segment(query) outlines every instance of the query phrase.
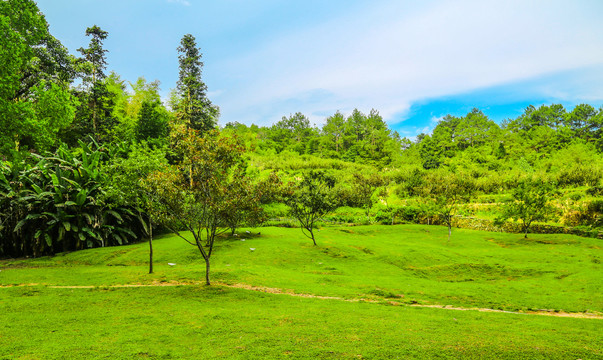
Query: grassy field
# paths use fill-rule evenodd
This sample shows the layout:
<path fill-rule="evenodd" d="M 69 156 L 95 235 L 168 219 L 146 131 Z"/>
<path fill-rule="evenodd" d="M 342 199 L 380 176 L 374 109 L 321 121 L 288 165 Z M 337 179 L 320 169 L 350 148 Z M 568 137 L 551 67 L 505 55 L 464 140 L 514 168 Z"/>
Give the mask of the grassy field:
<path fill-rule="evenodd" d="M 156 272 L 147 275 L 148 245 L 144 243 L 116 248 L 95 249 L 37 259 L 0 260 L 0 359 L 104 358 L 282 358 L 448 358 L 603 359 L 603 293 L 600 240 L 563 235 L 533 235 L 525 241 L 520 235 L 454 229 L 451 243 L 447 243 L 445 227 L 404 225 L 396 226 L 327 227 L 318 233 L 316 248 L 297 229 L 261 228 L 248 235 L 221 239 L 212 260 L 212 287 L 200 285 L 205 272 L 198 250 L 177 237 L 165 236 L 155 242 Z M 488 308 L 519 313 L 463 311 L 415 306 L 446 305 L 457 308 Z M 580 316 L 590 315 L 598 318 L 544 316 L 537 313 Z M 112 287 L 126 284 L 155 285 L 146 287 Z"/>

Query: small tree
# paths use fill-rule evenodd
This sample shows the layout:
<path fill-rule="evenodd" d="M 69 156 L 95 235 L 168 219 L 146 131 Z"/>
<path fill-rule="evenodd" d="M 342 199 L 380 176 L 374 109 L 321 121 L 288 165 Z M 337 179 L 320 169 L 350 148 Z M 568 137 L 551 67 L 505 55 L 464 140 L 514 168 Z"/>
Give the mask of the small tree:
<path fill-rule="evenodd" d="M 377 189 L 385 185 L 385 180 L 381 175 L 377 174 L 366 175 L 358 174 L 354 174 L 354 181 L 353 188 L 359 202 L 364 210 L 368 220 L 370 221 L 370 210 L 377 201 L 378 199 L 383 193 L 376 194 Z"/>
<path fill-rule="evenodd" d="M 266 220 L 266 215 L 261 205 L 262 203 L 266 203 L 271 201 L 278 197 L 281 189 L 281 182 L 278 176 L 274 172 L 267 178 L 254 183 L 250 182 L 248 176 L 238 178 L 233 181 L 232 188 L 238 196 L 228 203 L 229 207 L 224 210 L 223 215 L 226 226 L 230 228 L 232 236 L 237 229 L 244 224 L 254 227 L 262 223 Z"/>
<path fill-rule="evenodd" d="M 119 203 L 130 206 L 136 210 L 139 219 L 149 237 L 149 273 L 153 273 L 153 223 L 156 222 L 153 218 L 154 212 L 153 212 L 155 193 L 149 188 L 144 185 L 143 181 L 149 174 L 162 168 L 167 165 L 167 161 L 165 157 L 165 150 L 161 148 L 152 149 L 142 142 L 142 144 L 133 146 L 127 158 L 113 158 L 104 170 L 109 174 L 106 185 L 108 193 Z M 146 220 L 144 213 L 148 215 Z M 144 223 L 148 220 L 148 224 Z"/>
<path fill-rule="evenodd" d="M 319 171 L 311 171 L 305 174 L 299 183 L 291 185 L 291 190 L 286 199 L 287 204 L 290 208 L 290 214 L 299 221 L 302 232 L 316 244 L 314 232 L 314 225 L 316 221 L 321 219 L 325 215 L 336 208 L 337 204 L 334 189 L 335 181 L 333 177 L 327 175 L 323 172 Z"/>
<path fill-rule="evenodd" d="M 228 230 L 225 214 L 243 197 L 247 196 L 247 188 L 238 186 L 239 179 L 245 178 L 245 163 L 242 156 L 244 148 L 238 144 L 235 138 L 221 137 L 217 131 L 212 131 L 201 137 L 196 130 L 181 128 L 176 149 L 182 156 L 182 163 L 166 166 L 162 170 L 152 173 L 145 181 L 148 192 L 154 194 L 154 205 L 151 210 L 155 217 L 162 219 L 164 224 L 175 234 L 198 248 L 206 264 L 206 284 L 210 286 L 210 261 L 217 235 Z M 193 236 L 193 242 L 186 238 L 180 231 L 189 230 Z"/>
<path fill-rule="evenodd" d="M 543 221 L 547 219 L 549 214 L 552 210 L 551 206 L 547 204 L 550 193 L 552 189 L 552 185 L 539 180 L 523 180 L 514 188 L 512 193 L 514 201 L 505 205 L 503 210 L 503 214 L 495 221 L 499 224 L 510 218 L 520 222 L 523 234 L 526 239 L 530 227 L 534 221 Z"/>
<path fill-rule="evenodd" d="M 473 192 L 473 184 L 465 178 L 461 176 L 455 176 L 450 174 L 439 179 L 431 179 L 423 189 L 424 196 L 428 198 L 426 206 L 426 212 L 436 215 L 441 219 L 448 228 L 448 241 L 450 241 L 451 235 L 452 221 L 457 211 L 459 203 L 468 199 Z"/>

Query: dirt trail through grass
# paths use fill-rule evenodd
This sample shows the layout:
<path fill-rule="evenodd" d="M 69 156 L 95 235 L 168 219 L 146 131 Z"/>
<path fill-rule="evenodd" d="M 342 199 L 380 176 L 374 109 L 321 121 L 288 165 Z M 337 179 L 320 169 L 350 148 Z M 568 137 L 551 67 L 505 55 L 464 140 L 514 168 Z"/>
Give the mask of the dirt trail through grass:
<path fill-rule="evenodd" d="M 463 311 L 473 311 L 503 313 L 513 314 L 579 318 L 592 319 L 603 319 L 603 314 L 597 313 L 571 313 L 546 309 L 534 311 L 520 312 L 486 308 L 466 308 L 448 305 L 428 304 L 407 303 L 385 299 L 357 298 L 346 298 L 330 296 L 324 296 L 311 294 L 297 293 L 293 290 L 250 285 L 246 284 L 237 284 L 215 283 L 214 285 L 253 291 L 307 298 L 330 300 L 335 300 L 349 302 L 357 302 L 389 304 L 395 306 L 404 306 L 430 308 L 437 308 L 446 310 Z M 82 289 L 125 288 L 148 287 L 193 286 L 202 286 L 204 282 L 156 282 L 149 284 L 128 284 L 101 286 L 87 285 L 70 286 L 29 284 L 14 285 L 4 286 L 0 285 L 0 288 L 15 287 L 38 286 L 44 286 L 55 289 Z"/>

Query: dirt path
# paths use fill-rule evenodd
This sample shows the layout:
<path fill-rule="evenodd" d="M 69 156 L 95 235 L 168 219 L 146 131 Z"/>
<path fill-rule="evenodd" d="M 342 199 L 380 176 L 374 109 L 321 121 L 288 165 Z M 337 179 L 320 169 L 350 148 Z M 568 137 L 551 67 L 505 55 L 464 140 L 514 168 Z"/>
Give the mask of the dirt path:
<path fill-rule="evenodd" d="M 386 303 L 395 306 L 403 306 L 429 308 L 434 308 L 457 311 L 472 311 L 502 313 L 512 314 L 578 318 L 593 319 L 603 319 L 603 314 L 599 313 L 571 313 L 544 309 L 535 311 L 519 312 L 485 308 L 468 308 L 446 305 L 411 304 L 402 302 L 382 299 L 376 299 L 356 298 L 348 299 L 340 297 L 330 296 L 323 296 L 311 294 L 295 293 L 294 290 L 256 286 L 245 284 L 236 284 L 214 283 L 214 285 L 253 291 L 307 298 L 333 300 L 349 302 Z M 71 286 L 47 285 L 41 285 L 54 289 L 79 289 L 126 288 L 149 287 L 190 286 L 203 286 L 203 282 L 156 282 L 149 284 L 129 284 L 102 286 L 87 285 Z M 10 285 L 6 286 L 0 285 L 0 288 L 36 286 L 41 286 L 39 284 L 31 283 L 33 284 Z"/>
<path fill-rule="evenodd" d="M 459 311 L 471 311 L 490 312 L 529 315 L 581 318 L 596 319 L 603 319 L 603 314 L 589 313 L 577 313 L 557 312 L 553 310 L 545 310 L 522 312 L 508 311 L 496 309 L 482 308 L 464 308 L 447 305 L 410 304 L 397 301 L 369 299 L 360 298 L 348 299 L 339 297 L 312 295 L 314 294 L 302 294 L 293 292 L 293 290 L 285 290 L 277 288 L 261 287 L 244 284 L 221 284 L 218 285 L 229 287 L 278 294 L 283 294 L 291 296 L 308 298 L 327 299 L 351 302 L 381 303 L 385 302 L 395 306 L 408 306 L 413 307 L 436 308 Z"/>

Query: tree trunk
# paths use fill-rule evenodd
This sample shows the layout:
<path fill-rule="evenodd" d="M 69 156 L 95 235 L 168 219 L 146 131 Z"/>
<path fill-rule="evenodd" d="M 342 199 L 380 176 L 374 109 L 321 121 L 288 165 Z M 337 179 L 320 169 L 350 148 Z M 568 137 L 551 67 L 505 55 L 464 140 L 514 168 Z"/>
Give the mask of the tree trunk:
<path fill-rule="evenodd" d="M 450 242 L 451 234 L 451 224 L 448 224 L 448 242 Z"/>
<path fill-rule="evenodd" d="M 152 274 L 153 272 L 153 248 L 152 243 L 153 239 L 152 226 L 152 222 L 150 218 L 149 219 L 149 266 L 149 274 Z"/>
<path fill-rule="evenodd" d="M 310 230 L 311 236 L 314 246 L 317 246 L 317 244 L 315 240 L 314 234 L 312 230 Z"/>
<path fill-rule="evenodd" d="M 206 285 L 211 285 L 210 280 L 210 263 L 209 258 L 207 258 L 205 259 L 206 267 Z"/>

